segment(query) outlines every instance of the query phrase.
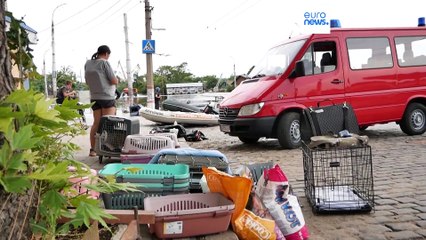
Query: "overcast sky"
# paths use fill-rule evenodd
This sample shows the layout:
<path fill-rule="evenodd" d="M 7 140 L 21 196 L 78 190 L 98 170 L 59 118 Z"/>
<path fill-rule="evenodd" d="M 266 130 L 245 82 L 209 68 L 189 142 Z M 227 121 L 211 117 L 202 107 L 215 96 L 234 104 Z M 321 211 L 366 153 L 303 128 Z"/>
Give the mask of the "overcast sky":
<path fill-rule="evenodd" d="M 152 37 L 156 42 L 156 53 L 153 57 L 154 71 L 161 65 L 177 66 L 183 62 L 188 62 L 188 70 L 196 76 L 214 75 L 225 77 L 232 76 L 234 64 L 237 74 L 246 73 L 251 66 L 257 63 L 269 48 L 292 35 L 298 34 L 302 31 L 304 12 L 325 12 L 328 19 L 335 18 L 339 19 L 343 27 L 386 27 L 417 26 L 417 18 L 426 16 L 426 2 L 422 0 L 410 0 L 390 2 L 365 0 L 351 1 L 325 0 L 315 0 L 289 1 L 283 0 L 150 0 L 150 4 L 153 8 L 152 15 Z M 84 62 L 96 52 L 98 46 L 104 44 L 110 46 L 112 53 L 109 61 L 120 77 L 124 76 L 119 61 L 126 73 L 126 55 L 123 13 L 127 14 L 131 69 L 136 72 L 140 66 L 139 74 L 146 74 L 146 58 L 142 51 L 142 40 L 146 38 L 145 31 L 145 20 L 144 1 L 132 0 L 7 0 L 7 7 L 17 19 L 23 17 L 27 24 L 38 32 L 38 43 L 34 47 L 35 62 L 41 74 L 43 67 L 43 58 L 46 63 L 46 71 L 50 74 L 52 67 L 51 34 L 52 14 L 55 25 L 55 40 L 56 68 L 59 69 L 63 66 L 70 66 L 77 75 L 84 74 Z M 53 15 L 54 9 L 60 5 Z M 162 28 L 166 30 L 154 30 Z"/>

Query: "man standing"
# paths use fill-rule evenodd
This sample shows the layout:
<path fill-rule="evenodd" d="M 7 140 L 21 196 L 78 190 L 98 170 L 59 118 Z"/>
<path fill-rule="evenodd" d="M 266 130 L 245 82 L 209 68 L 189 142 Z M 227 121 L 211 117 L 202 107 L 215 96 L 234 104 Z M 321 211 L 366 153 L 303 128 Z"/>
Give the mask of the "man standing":
<path fill-rule="evenodd" d="M 162 90 L 158 87 L 156 87 L 155 90 L 155 109 L 159 109 L 160 101 L 161 99 L 160 90 Z"/>
<path fill-rule="evenodd" d="M 65 86 L 62 87 L 57 93 L 56 103 L 58 104 L 62 104 L 66 97 L 71 98 L 75 98 L 76 96 L 76 92 L 73 90 L 72 85 L 72 81 L 68 80 L 67 79 Z"/>

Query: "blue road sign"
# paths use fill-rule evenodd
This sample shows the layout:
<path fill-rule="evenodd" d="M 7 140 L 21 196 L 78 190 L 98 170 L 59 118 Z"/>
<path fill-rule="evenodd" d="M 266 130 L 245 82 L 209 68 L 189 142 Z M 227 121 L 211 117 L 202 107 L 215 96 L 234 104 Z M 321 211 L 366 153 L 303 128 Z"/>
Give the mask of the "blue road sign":
<path fill-rule="evenodd" d="M 144 54 L 151 53 L 155 53 L 155 40 L 142 40 L 142 51 Z"/>

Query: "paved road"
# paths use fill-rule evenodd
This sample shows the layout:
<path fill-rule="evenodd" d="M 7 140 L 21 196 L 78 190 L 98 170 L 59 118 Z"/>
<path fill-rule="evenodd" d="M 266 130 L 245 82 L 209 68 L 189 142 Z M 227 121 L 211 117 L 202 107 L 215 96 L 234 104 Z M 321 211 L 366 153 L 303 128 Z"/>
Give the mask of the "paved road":
<path fill-rule="evenodd" d="M 304 192 L 304 179 L 301 149 L 291 150 L 281 150 L 276 140 L 261 139 L 256 145 L 250 145 L 242 144 L 237 138 L 228 136 L 220 132 L 218 127 L 203 127 L 187 128 L 187 132 L 196 129 L 201 130 L 209 139 L 201 142 L 185 143 L 192 147 L 202 149 L 216 149 L 224 153 L 231 162 L 231 167 L 235 170 L 244 163 L 249 163 L 273 161 L 280 165 L 286 174 L 303 207 L 303 213 L 311 235 L 311 239 L 372 239 L 376 240 L 387 239 L 426 239 L 426 134 L 419 136 L 407 136 L 401 132 L 398 126 L 394 124 L 388 124 L 370 127 L 362 133 L 369 137 L 369 144 L 372 148 L 373 175 L 374 179 L 375 211 L 365 214 L 345 214 L 317 215 L 313 214 Z M 83 149 L 76 154 L 76 158 L 88 164 L 93 168 L 99 169 L 104 165 L 98 163 L 97 158 L 91 158 L 87 157 L 89 147 L 87 136 L 82 136 L 75 140 Z M 144 119 L 141 119 L 141 133 L 146 133 L 156 125 Z"/>

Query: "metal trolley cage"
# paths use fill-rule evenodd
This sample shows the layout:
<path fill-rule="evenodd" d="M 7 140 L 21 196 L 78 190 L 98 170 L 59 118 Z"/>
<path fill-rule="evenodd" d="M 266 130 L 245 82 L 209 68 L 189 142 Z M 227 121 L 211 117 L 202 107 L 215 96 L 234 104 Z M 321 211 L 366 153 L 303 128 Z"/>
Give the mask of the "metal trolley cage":
<path fill-rule="evenodd" d="M 352 147 L 341 148 L 337 147 L 325 148 L 311 148 L 303 142 L 302 146 L 305 190 L 305 194 L 312 207 L 314 213 L 337 212 L 370 212 L 374 207 L 374 195 L 373 176 L 371 147 L 367 145 Z"/>
<path fill-rule="evenodd" d="M 99 158 L 99 162 L 102 163 L 103 157 L 105 156 L 110 158 L 113 157 L 119 158 L 126 138 L 129 135 L 135 134 L 139 134 L 140 130 L 140 123 L 138 118 L 130 118 L 120 117 L 112 115 L 107 115 L 101 117 L 99 125 L 95 138 L 95 150 Z"/>

